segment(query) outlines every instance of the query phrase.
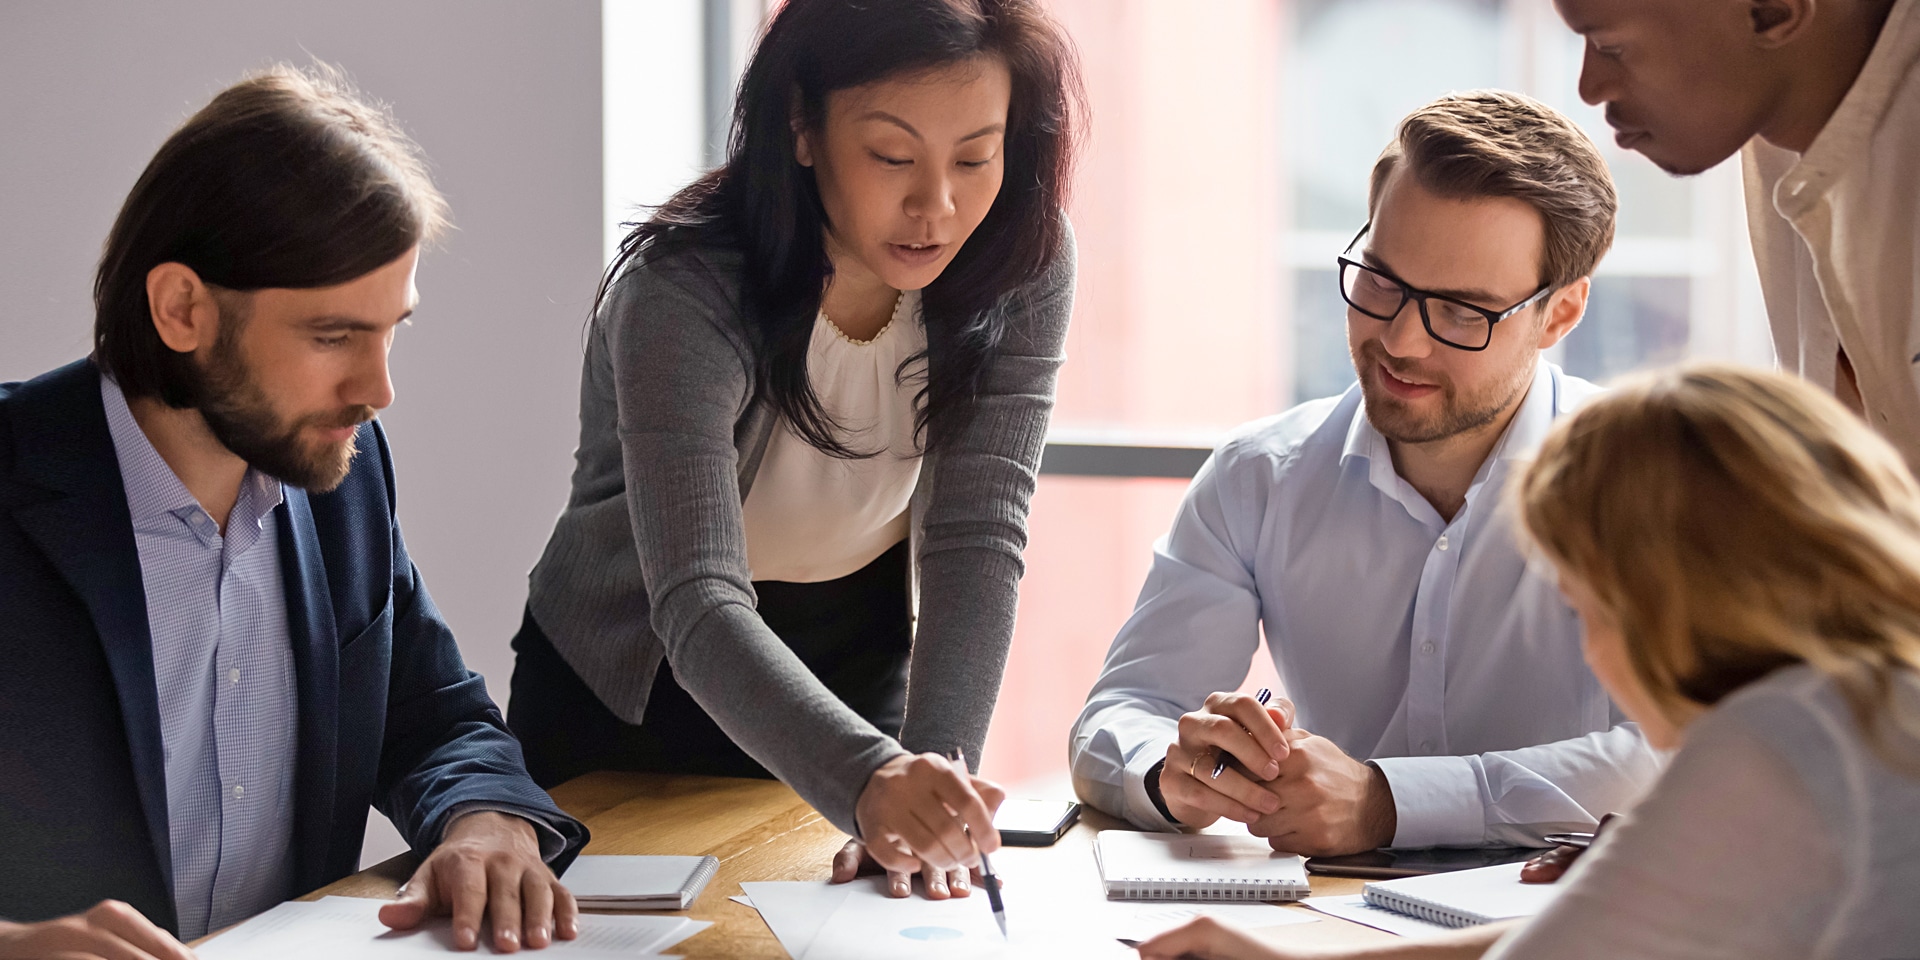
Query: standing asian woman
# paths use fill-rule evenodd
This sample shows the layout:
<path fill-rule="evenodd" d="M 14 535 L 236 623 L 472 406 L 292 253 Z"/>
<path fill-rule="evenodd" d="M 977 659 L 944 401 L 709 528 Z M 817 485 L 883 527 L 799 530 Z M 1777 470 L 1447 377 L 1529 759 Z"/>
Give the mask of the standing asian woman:
<path fill-rule="evenodd" d="M 770 22 L 739 87 L 726 164 L 679 192 L 626 238 L 602 285 L 588 335 L 573 493 L 531 578 L 512 684 L 511 721 L 543 786 L 602 768 L 781 778 L 853 840 L 834 862 L 836 880 L 850 879 L 865 856 L 888 871 L 896 897 L 923 871 L 928 897 L 968 894 L 968 869 L 998 846 L 991 819 L 1003 793 L 945 755 L 979 758 L 1011 638 L 1027 519 L 1073 297 L 1074 248 L 1063 210 L 1081 101 L 1070 46 L 1034 0 L 788 0 Z"/>

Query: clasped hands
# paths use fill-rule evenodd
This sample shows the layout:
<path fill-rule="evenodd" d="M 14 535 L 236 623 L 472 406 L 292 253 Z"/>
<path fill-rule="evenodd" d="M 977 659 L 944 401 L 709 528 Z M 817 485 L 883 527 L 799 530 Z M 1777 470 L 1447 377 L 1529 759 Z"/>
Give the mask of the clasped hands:
<path fill-rule="evenodd" d="M 831 881 L 845 883 L 864 873 L 883 869 L 889 877 L 888 892 L 893 898 L 910 896 L 912 875 L 921 873 L 928 899 L 967 897 L 980 882 L 980 858 L 999 849 L 999 836 L 992 817 L 1006 796 L 998 785 L 969 773 L 965 766 L 934 753 L 898 755 L 875 771 L 856 802 L 855 817 L 863 839 L 850 840 L 834 858 Z"/>
<path fill-rule="evenodd" d="M 1398 826 L 1390 785 L 1381 770 L 1350 757 L 1330 741 L 1293 726 L 1293 703 L 1282 698 L 1264 706 L 1248 694 L 1213 693 L 1203 708 L 1180 717 L 1176 742 L 1169 745 L 1158 786 L 1169 812 L 1185 826 L 1204 827 L 1223 817 L 1247 824 L 1250 834 L 1267 839 L 1275 850 L 1309 856 L 1344 855 L 1389 845 Z M 1230 760 L 1217 778 L 1212 775 L 1219 757 Z"/>

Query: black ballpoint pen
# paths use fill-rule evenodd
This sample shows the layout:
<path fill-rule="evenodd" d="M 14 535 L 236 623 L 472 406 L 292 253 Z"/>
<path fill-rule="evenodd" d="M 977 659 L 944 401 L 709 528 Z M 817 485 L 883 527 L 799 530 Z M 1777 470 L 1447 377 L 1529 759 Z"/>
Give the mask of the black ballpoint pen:
<path fill-rule="evenodd" d="M 1010 939 L 1008 932 L 1004 906 L 999 883 L 992 870 L 987 854 L 983 850 L 980 855 L 982 881 L 987 893 L 992 913 L 1003 935 L 1003 939 Z M 966 766 L 963 750 L 956 749 L 953 754 L 954 761 L 959 763 L 965 772 Z"/>
<path fill-rule="evenodd" d="M 1219 757 L 1212 773 L 1212 778 L 1217 780 L 1227 767 L 1229 760 L 1226 751 L 1220 751 Z M 1262 687 L 1255 696 L 1259 704 L 1263 706 L 1269 703 L 1271 696 L 1270 689 Z"/>

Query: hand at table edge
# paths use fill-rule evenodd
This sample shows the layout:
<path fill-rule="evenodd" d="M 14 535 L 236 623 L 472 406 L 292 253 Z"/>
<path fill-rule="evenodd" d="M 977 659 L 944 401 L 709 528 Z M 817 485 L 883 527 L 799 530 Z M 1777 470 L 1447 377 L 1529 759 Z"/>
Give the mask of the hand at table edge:
<path fill-rule="evenodd" d="M 452 915 L 455 948 L 465 950 L 477 949 L 483 914 L 491 918 L 494 949 L 511 953 L 523 946 L 540 950 L 556 939 L 574 939 L 578 934 L 578 909 L 573 897 L 542 859 L 534 824 L 520 817 L 494 811 L 475 811 L 459 817 L 448 826 L 443 839 L 398 892 L 398 899 L 380 908 L 379 920 L 392 929 L 412 929 L 432 915 Z"/>

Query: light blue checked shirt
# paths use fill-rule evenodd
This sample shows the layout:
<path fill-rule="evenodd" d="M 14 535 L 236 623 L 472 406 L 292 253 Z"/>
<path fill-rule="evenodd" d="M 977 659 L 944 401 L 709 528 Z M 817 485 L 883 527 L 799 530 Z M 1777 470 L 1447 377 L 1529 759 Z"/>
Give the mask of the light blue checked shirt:
<path fill-rule="evenodd" d="M 1558 594 L 1555 571 L 1523 550 L 1507 490 L 1557 419 L 1598 389 L 1542 361 L 1522 406 L 1472 482 L 1463 507 L 1449 522 L 1395 470 L 1387 442 L 1367 420 L 1359 388 L 1248 425 L 1218 449 L 1194 480 L 1166 538 L 1156 545 L 1151 572 L 1073 731 L 1070 747 L 1074 781 L 1082 799 L 1147 829 L 1171 829 L 1145 792 L 1143 774 L 1165 756 L 1181 715 L 1201 708 L 1208 693 L 1238 688 L 1264 634 L 1300 727 L 1333 741 L 1351 756 L 1374 761 L 1390 783 L 1399 820 L 1395 846 L 1539 845 L 1545 832 L 1592 827 L 1599 815 L 1624 807 L 1657 775 L 1657 757 L 1583 663 L 1579 621 Z"/>
<path fill-rule="evenodd" d="M 298 705 L 274 512 L 284 499 L 279 481 L 249 469 L 224 534 L 158 454 L 135 420 L 117 384 L 103 375 L 100 389 L 131 513 L 145 592 L 164 748 L 174 896 L 182 939 L 191 939 L 260 912 L 292 895 L 293 789 Z"/>

